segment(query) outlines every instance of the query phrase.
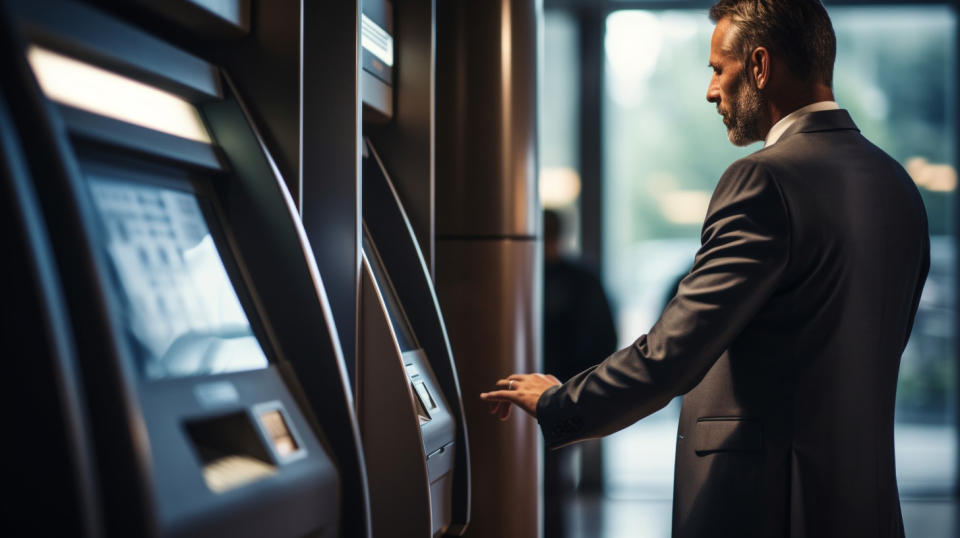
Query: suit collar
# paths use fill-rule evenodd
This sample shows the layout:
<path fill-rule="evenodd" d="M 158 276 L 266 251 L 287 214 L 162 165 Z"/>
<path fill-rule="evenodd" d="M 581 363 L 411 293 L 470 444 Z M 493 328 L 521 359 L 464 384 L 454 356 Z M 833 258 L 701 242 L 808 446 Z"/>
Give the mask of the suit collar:
<path fill-rule="evenodd" d="M 794 134 L 803 133 L 844 130 L 859 130 L 847 111 L 843 109 L 831 110 L 807 113 L 802 116 L 784 132 L 779 141 L 781 141 Z"/>

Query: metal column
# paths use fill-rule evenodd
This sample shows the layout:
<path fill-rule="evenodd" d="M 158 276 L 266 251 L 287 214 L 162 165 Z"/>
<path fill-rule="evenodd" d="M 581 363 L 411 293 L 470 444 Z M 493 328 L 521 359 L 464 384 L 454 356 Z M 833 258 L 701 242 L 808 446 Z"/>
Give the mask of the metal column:
<path fill-rule="evenodd" d="M 437 226 L 436 259 L 437 288 L 458 367 L 468 425 L 473 474 L 472 521 L 466 536 L 531 537 L 540 535 L 540 467 L 541 439 L 535 420 L 516 412 L 505 425 L 491 416 L 478 394 L 490 388 L 496 379 L 514 372 L 538 372 L 540 363 L 541 273 L 540 210 L 537 192 L 536 125 L 536 93 L 540 3 L 535 0 L 500 0 L 493 2 L 439 2 L 437 8 L 436 170 Z"/>

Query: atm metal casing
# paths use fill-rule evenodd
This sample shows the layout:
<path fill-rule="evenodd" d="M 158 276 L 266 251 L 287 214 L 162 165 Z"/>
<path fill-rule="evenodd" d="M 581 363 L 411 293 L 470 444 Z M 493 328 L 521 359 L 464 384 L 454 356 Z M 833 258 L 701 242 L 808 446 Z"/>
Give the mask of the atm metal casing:
<path fill-rule="evenodd" d="M 357 448 L 355 424 L 345 384 L 345 369 L 323 289 L 290 196 L 229 78 L 214 66 L 95 9 L 69 0 L 44 2 L 12 1 L 7 4 L 26 36 L 21 53 L 40 47 L 177 95 L 197 108 L 213 143 L 197 142 L 45 99 L 35 86 L 27 106 L 36 113 L 36 123 L 24 137 L 29 140 L 34 182 L 49 233 L 76 342 L 76 359 L 90 417 L 90 440 L 105 532 L 117 536 L 340 536 L 343 480 L 363 480 L 362 471 L 344 466 Z M 110 178 L 115 184 L 180 192 L 196 200 L 216 250 L 266 363 L 255 368 L 223 373 L 196 372 L 150 378 L 141 366 L 143 352 L 130 337 L 130 304 L 114 258 L 107 251 L 108 232 L 103 208 L 92 197 L 93 176 Z M 263 472 L 247 482 L 214 482 L 204 476 L 237 476 L 234 472 L 208 474 L 224 456 L 237 456 L 231 462 L 259 460 Z M 327 428 L 335 432 L 342 450 L 335 454 Z M 30 87 L 31 75 L 24 69 L 19 73 Z"/>
<path fill-rule="evenodd" d="M 367 143 L 364 161 L 364 229 L 361 272 L 361 332 L 356 381 L 359 418 L 369 472 L 374 535 L 381 536 L 433 536 L 462 534 L 469 520 L 469 479 L 467 439 L 459 386 L 443 322 L 424 261 L 400 201 L 374 149 Z"/>

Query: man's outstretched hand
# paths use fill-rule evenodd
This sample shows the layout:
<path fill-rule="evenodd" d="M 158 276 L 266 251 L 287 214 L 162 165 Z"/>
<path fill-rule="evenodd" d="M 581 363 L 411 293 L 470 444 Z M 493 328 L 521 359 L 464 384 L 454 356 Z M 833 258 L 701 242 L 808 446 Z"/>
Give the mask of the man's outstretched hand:
<path fill-rule="evenodd" d="M 562 383 L 552 375 L 535 373 L 537 374 L 514 374 L 495 382 L 499 390 L 481 393 L 480 398 L 491 403 L 490 413 L 498 415 L 500 420 L 508 420 L 512 408 L 512 403 L 530 415 L 536 418 L 536 406 L 541 395 L 549 388 Z"/>

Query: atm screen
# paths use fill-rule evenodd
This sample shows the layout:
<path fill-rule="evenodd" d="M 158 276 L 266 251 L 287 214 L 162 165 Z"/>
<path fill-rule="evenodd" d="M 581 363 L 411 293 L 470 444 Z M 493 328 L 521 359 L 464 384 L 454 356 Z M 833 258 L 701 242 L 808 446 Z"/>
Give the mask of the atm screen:
<path fill-rule="evenodd" d="M 145 377 L 152 380 L 260 369 L 268 366 L 268 360 L 255 335 L 234 288 L 197 196 L 185 181 L 183 189 L 131 181 L 94 174 L 87 177 L 94 201 L 106 229 L 106 249 L 114 267 L 127 303 L 126 321 L 129 333 L 139 349 L 138 357 Z"/>

